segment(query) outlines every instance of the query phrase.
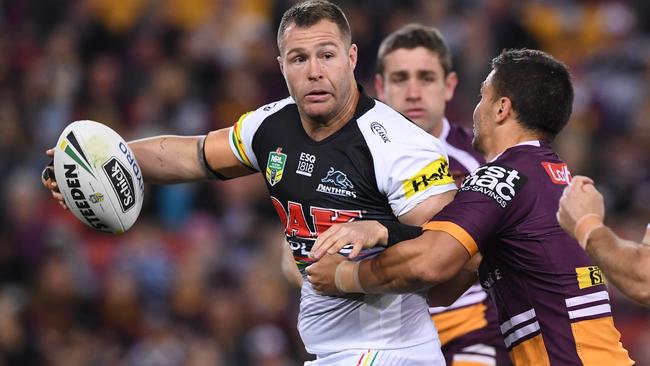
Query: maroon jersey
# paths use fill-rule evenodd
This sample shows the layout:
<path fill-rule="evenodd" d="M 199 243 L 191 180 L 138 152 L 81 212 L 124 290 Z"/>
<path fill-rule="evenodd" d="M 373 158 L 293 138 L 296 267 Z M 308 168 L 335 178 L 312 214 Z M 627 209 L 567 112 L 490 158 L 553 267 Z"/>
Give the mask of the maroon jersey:
<path fill-rule="evenodd" d="M 533 141 L 514 146 L 489 163 L 482 166 L 466 178 L 454 201 L 444 208 L 424 229 L 444 231 L 455 237 L 472 254 L 480 250 L 483 258 L 479 271 L 480 284 L 488 291 L 497 305 L 501 333 L 515 365 L 629 365 L 634 364 L 620 342 L 620 334 L 614 326 L 607 291 L 602 273 L 573 239 L 561 229 L 556 218 L 560 196 L 565 186 L 570 180 L 570 172 L 546 142 Z"/>
<path fill-rule="evenodd" d="M 460 364 L 471 361 L 483 365 L 496 365 L 501 366 L 510 365 L 509 357 L 500 336 L 496 308 L 478 282 L 473 285 L 449 307 L 430 307 L 429 311 L 438 330 L 441 348 L 447 364 L 452 365 Z M 472 148 L 472 132 L 458 125 L 450 124 L 446 118 L 442 120 L 442 129 L 439 139 L 443 144 L 448 154 L 449 170 L 459 188 L 465 177 L 485 163 L 483 157 Z"/>

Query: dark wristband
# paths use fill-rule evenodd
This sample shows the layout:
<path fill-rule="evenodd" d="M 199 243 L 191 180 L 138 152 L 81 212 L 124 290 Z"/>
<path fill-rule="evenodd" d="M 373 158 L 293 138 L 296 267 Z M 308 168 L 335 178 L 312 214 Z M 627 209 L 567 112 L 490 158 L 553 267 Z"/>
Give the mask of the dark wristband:
<path fill-rule="evenodd" d="M 388 232 L 387 246 L 391 246 L 398 243 L 402 241 L 413 239 L 421 235 L 422 231 L 422 228 L 418 226 L 412 226 L 400 223 L 399 221 L 383 220 L 379 220 L 379 223 L 387 228 Z"/>

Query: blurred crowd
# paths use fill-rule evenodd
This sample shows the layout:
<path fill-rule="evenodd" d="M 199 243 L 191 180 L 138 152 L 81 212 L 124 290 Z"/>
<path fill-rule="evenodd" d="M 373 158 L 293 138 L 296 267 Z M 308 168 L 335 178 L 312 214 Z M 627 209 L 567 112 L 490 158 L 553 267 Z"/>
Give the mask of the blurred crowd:
<path fill-rule="evenodd" d="M 277 64 L 276 29 L 283 11 L 294 2 L 287 0 L 7 0 L 0 3 L 0 220 L 0 365 L 90 365 L 161 366 L 234 365 L 279 366 L 300 365 L 308 359 L 295 328 L 299 294 L 287 284 L 279 271 L 283 232 L 268 199 L 261 175 L 231 181 L 147 188 L 145 207 L 136 225 L 124 235 L 112 236 L 90 231 L 52 200 L 39 181 L 40 170 L 48 161 L 44 154 L 69 122 L 80 119 L 97 120 L 114 128 L 127 140 L 157 134 L 199 134 L 234 124 L 240 114 L 288 94 Z M 650 1 L 566 0 L 361 0 L 338 1 L 348 16 L 360 54 L 356 75 L 371 95 L 377 45 L 385 35 L 410 21 L 439 27 L 450 43 L 461 84 L 448 108 L 449 119 L 469 127 L 480 84 L 488 72 L 490 60 L 505 48 L 527 47 L 544 49 L 569 65 L 574 77 L 576 96 L 572 121 L 554 144 L 573 172 L 594 177 L 608 204 L 608 223 L 623 237 L 639 240 L 650 216 Z M 616 323 L 638 366 L 650 365 L 650 310 L 631 303 L 611 288 Z"/>

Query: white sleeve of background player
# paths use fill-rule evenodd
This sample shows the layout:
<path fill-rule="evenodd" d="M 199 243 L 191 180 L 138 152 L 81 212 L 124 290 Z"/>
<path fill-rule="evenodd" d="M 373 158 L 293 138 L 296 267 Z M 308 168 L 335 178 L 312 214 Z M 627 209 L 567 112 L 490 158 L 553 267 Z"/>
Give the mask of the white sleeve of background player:
<path fill-rule="evenodd" d="M 261 107 L 254 111 L 248 112 L 242 115 L 234 125 L 229 129 L 229 141 L 231 149 L 240 162 L 246 166 L 257 171 L 260 170 L 258 162 L 253 149 L 253 139 L 258 129 L 264 120 L 270 115 L 278 111 L 288 104 L 294 101 L 289 97 L 277 102 L 271 103 Z"/>
<path fill-rule="evenodd" d="M 431 196 L 457 189 L 454 181 L 449 172 L 449 166 L 447 154 L 441 142 L 398 113 L 378 101 L 376 107 L 357 121 L 372 154 L 375 174 L 379 191 L 385 194 L 395 216 L 400 216 L 407 213 L 418 204 Z"/>

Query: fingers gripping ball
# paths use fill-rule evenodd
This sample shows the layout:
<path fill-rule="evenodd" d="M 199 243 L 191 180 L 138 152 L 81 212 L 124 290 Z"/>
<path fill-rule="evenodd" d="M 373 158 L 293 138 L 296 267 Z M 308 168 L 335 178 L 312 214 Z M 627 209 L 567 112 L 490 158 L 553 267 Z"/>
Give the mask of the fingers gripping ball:
<path fill-rule="evenodd" d="M 110 128 L 98 122 L 85 120 L 73 122 L 64 129 L 57 142 L 54 155 L 54 174 L 66 204 L 77 218 L 94 229 L 109 233 L 121 233 L 129 229 L 136 222 L 142 207 L 144 196 L 144 184 L 140 168 L 132 152 L 122 137 Z"/>

